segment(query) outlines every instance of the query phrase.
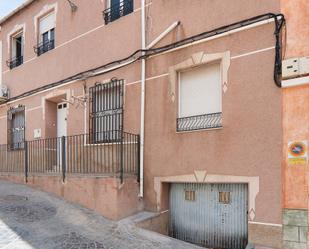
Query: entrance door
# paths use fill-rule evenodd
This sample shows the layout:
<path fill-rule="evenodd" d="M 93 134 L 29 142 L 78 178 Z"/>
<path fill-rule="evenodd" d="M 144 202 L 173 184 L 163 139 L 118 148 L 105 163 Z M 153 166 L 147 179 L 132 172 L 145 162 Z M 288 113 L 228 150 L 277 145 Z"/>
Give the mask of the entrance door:
<path fill-rule="evenodd" d="M 248 189 L 247 184 L 192 184 L 188 183 L 180 184 L 171 184 L 170 195 L 170 235 L 175 238 L 199 245 L 209 248 L 220 249 L 245 249 L 248 242 L 248 229 L 247 206 L 247 201 Z"/>
<path fill-rule="evenodd" d="M 67 136 L 67 103 L 62 103 L 57 105 L 57 137 Z"/>
<path fill-rule="evenodd" d="M 57 161 L 59 166 L 62 166 L 62 142 L 61 137 L 66 136 L 67 136 L 67 103 L 61 103 L 57 105 L 57 138 L 58 136 L 57 143 Z"/>

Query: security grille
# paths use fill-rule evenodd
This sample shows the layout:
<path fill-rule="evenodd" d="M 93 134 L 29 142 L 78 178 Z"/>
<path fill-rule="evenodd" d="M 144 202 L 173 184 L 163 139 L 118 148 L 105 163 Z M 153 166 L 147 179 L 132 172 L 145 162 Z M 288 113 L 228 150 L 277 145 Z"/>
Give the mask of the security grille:
<path fill-rule="evenodd" d="M 23 106 L 18 106 L 20 107 L 10 109 L 8 112 L 8 136 L 7 134 L 8 141 L 8 145 L 9 149 L 13 150 L 24 149 L 25 133 L 25 107 Z"/>
<path fill-rule="evenodd" d="M 92 143 L 114 142 L 121 141 L 123 132 L 123 99 L 124 85 L 123 80 L 112 80 L 111 82 L 104 84 L 97 84 L 89 89 L 90 103 L 90 133 L 92 136 Z"/>

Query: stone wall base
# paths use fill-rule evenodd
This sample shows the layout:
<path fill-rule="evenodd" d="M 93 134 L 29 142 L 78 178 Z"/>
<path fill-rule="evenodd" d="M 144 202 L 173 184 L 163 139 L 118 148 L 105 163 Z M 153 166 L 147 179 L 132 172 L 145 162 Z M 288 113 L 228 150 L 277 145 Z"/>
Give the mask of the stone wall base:
<path fill-rule="evenodd" d="M 138 198 L 139 186 L 136 180 L 136 177 L 125 177 L 123 183 L 121 184 L 119 178 L 109 177 L 79 176 L 67 175 L 64 183 L 62 182 L 62 178 L 59 176 L 41 175 L 31 176 L 28 177 L 28 183 L 26 183 L 23 176 L 17 175 L 1 175 L 0 179 L 3 179 L 27 185 L 56 195 L 74 203 L 77 203 L 98 213 L 109 219 L 115 220 L 119 220 L 143 210 L 143 202 Z"/>
<path fill-rule="evenodd" d="M 283 212 L 283 249 L 305 249 L 307 248 L 308 226 L 308 210 L 290 209 L 284 209 Z"/>
<path fill-rule="evenodd" d="M 255 224 L 249 223 L 249 243 L 254 245 L 257 246 L 261 246 L 268 247 L 276 249 L 281 249 L 282 247 L 282 227 L 278 226 L 267 225 L 259 224 Z"/>

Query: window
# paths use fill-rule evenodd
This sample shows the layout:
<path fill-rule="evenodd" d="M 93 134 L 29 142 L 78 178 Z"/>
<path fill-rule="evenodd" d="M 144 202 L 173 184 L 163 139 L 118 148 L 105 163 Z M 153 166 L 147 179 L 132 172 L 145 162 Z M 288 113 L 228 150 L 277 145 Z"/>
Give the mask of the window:
<path fill-rule="evenodd" d="M 55 12 L 52 12 L 47 15 L 39 19 L 39 30 L 38 45 L 36 48 L 36 52 L 38 56 L 39 56 L 55 48 L 55 20 L 56 22 L 55 16 Z"/>
<path fill-rule="evenodd" d="M 105 19 L 105 24 L 107 24 L 116 20 L 123 16 L 127 15 L 133 12 L 133 0 L 107 0 L 107 9 L 103 11 L 104 21 Z"/>
<path fill-rule="evenodd" d="M 24 149 L 25 133 L 25 110 L 24 106 L 18 106 L 20 107 L 10 109 L 8 112 L 8 136 L 7 134 L 8 139 L 8 143 L 9 149 L 13 150 Z"/>
<path fill-rule="evenodd" d="M 194 202 L 195 200 L 196 202 L 196 192 L 193 190 L 185 190 L 185 200 Z"/>
<path fill-rule="evenodd" d="M 230 202 L 231 193 L 229 192 L 219 192 L 219 203 L 224 204 L 230 204 L 231 200 Z"/>
<path fill-rule="evenodd" d="M 213 63 L 189 69 L 185 71 L 179 72 L 179 106 L 177 124 L 177 131 L 187 131 L 203 129 L 217 128 L 222 126 L 222 99 L 221 86 L 220 63 Z"/>
<path fill-rule="evenodd" d="M 23 64 L 23 32 L 19 32 L 19 33 L 12 36 L 11 39 L 11 48 L 10 57 L 11 57 L 9 61 L 7 61 L 7 64 L 10 69 L 12 69 L 19 66 L 19 65 Z"/>
<path fill-rule="evenodd" d="M 92 136 L 93 143 L 112 142 L 120 141 L 122 137 L 123 125 L 123 80 L 116 80 L 106 84 L 96 84 L 94 87 L 90 88 L 90 132 Z"/>

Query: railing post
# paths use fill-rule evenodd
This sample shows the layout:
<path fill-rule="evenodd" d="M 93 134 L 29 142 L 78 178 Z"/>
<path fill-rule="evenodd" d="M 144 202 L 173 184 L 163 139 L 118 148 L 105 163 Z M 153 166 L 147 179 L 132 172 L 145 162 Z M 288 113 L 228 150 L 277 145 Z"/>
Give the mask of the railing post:
<path fill-rule="evenodd" d="M 136 144 L 137 148 L 137 172 L 138 176 L 137 177 L 137 181 L 140 182 L 140 137 L 138 134 L 137 139 L 137 146 Z"/>
<path fill-rule="evenodd" d="M 123 156 L 124 148 L 123 149 L 124 144 L 123 142 L 124 138 L 124 133 L 122 129 L 121 134 L 121 147 L 120 154 L 121 152 L 120 165 L 120 172 L 121 170 L 120 174 L 121 184 L 123 183 L 124 173 L 124 167 L 123 162 L 124 164 L 123 160 L 124 162 L 123 158 L 124 154 Z"/>
<path fill-rule="evenodd" d="M 28 182 L 28 142 L 26 141 L 25 140 L 24 145 L 25 160 L 24 164 L 25 162 L 25 180 L 27 184 Z"/>
<path fill-rule="evenodd" d="M 61 157 L 62 171 L 63 184 L 65 182 L 66 172 L 66 138 L 64 135 L 61 139 L 61 153 L 62 159 Z"/>

